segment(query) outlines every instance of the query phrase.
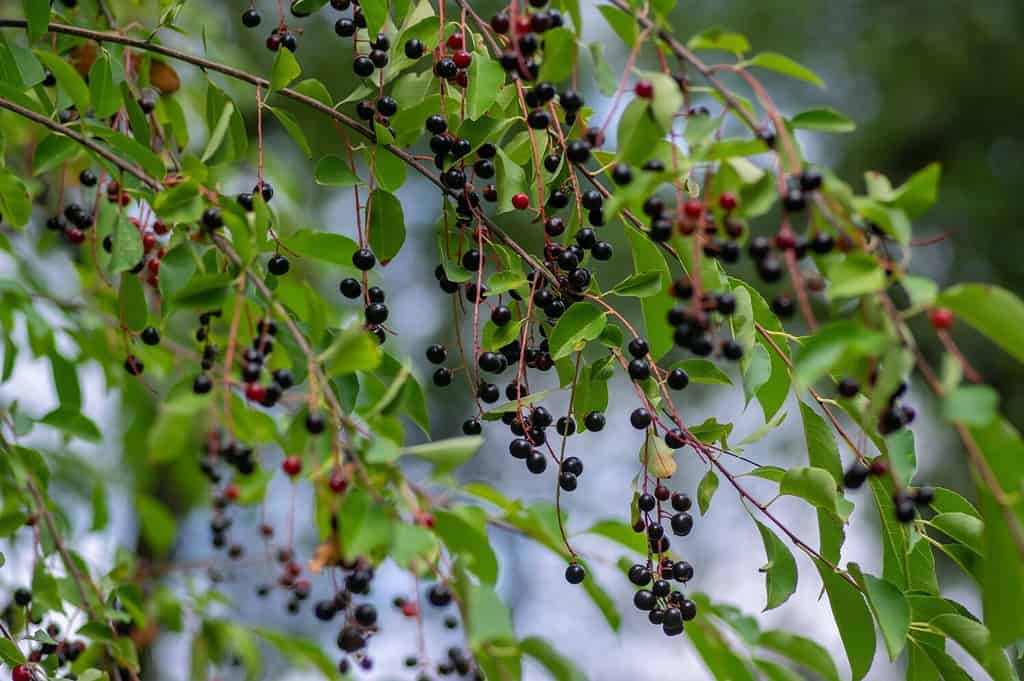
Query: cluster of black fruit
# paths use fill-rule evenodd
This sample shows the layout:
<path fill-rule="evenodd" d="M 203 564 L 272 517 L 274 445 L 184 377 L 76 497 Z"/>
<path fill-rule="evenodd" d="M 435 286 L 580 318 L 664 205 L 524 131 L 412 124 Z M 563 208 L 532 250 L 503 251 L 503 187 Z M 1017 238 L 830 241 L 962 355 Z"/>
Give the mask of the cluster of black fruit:
<path fill-rule="evenodd" d="M 901 522 L 906 523 L 912 522 L 917 516 L 918 508 L 930 505 L 934 499 L 934 488 L 927 486 L 915 487 L 917 488 L 897 487 L 893 494 L 893 500 L 895 517 Z M 855 461 L 844 473 L 844 486 L 848 489 L 859 489 L 869 477 L 880 477 L 889 473 L 890 467 L 887 461 L 881 458 L 875 458 L 866 464 L 860 461 Z"/>
<path fill-rule="evenodd" d="M 634 564 L 627 573 L 630 581 L 641 588 L 634 594 L 634 605 L 640 610 L 648 612 L 649 622 L 661 626 L 666 635 L 673 636 L 683 632 L 684 622 L 696 617 L 697 605 L 672 587 L 671 580 L 685 584 L 692 579 L 694 572 L 692 565 L 684 560 L 675 561 L 664 555 L 669 550 L 669 542 L 661 520 L 668 518 L 673 534 L 686 537 L 693 529 L 693 518 L 689 512 L 692 502 L 689 496 L 680 492 L 672 492 L 665 485 L 658 483 L 653 494 L 644 492 L 637 497 L 638 518 L 634 526 L 635 531 L 645 533 L 648 541 L 648 560 L 646 564 Z M 662 509 L 662 502 L 670 501 L 672 512 Z"/>
<path fill-rule="evenodd" d="M 483 676 L 470 655 L 459 647 L 449 647 L 442 661 L 437 662 L 435 669 L 438 676 L 449 676 L 454 675 L 469 677 L 475 681 L 483 681 Z M 436 608 L 446 610 L 453 602 L 453 597 L 449 589 L 444 584 L 434 584 L 427 588 L 427 601 Z M 426 668 L 428 661 L 420 659 L 419 655 L 408 655 L 404 661 L 406 667 L 421 670 L 415 681 L 433 681 Z M 399 595 L 393 600 L 393 604 L 406 617 L 420 617 L 417 603 Z M 444 617 L 444 626 L 450 630 L 458 627 L 458 619 L 450 613 Z"/>
<path fill-rule="evenodd" d="M 31 637 L 38 641 L 38 645 L 31 648 L 26 657 L 29 663 L 40 663 L 56 655 L 57 668 L 73 663 L 86 650 L 86 642 L 79 640 L 61 639 L 61 629 L 56 623 L 51 622 L 46 625 L 45 630 L 39 630 Z M 30 589 L 23 587 L 14 589 L 12 600 L 7 605 L 0 618 L 9 623 L 15 623 L 18 619 L 12 611 L 15 607 L 23 610 L 26 629 L 29 624 L 40 626 L 44 622 L 45 611 L 41 606 L 33 603 L 33 595 Z M 27 666 L 21 665 L 12 668 L 12 679 L 20 680 L 22 677 L 29 681 L 32 677 Z M 26 633 L 25 639 L 30 638 Z"/>
<path fill-rule="evenodd" d="M 557 9 L 544 9 L 545 2 L 530 2 L 536 11 L 529 13 L 521 13 L 516 16 L 514 24 L 508 12 L 500 11 L 491 18 L 490 25 L 494 32 L 503 35 L 512 32 L 516 38 L 510 42 L 509 48 L 500 57 L 501 64 L 506 71 L 527 81 L 536 80 L 540 70 L 540 64 L 535 58 L 542 41 L 541 35 L 550 29 L 561 27 L 565 21 Z"/>
<path fill-rule="evenodd" d="M 673 337 L 675 344 L 681 348 L 687 349 L 697 356 L 708 356 L 713 352 L 714 348 L 712 323 L 716 321 L 711 313 L 717 313 L 718 317 L 723 320 L 733 315 L 736 310 L 736 297 L 730 292 L 704 292 L 698 301 L 693 301 L 694 289 L 692 281 L 687 277 L 683 277 L 673 282 L 670 291 L 672 296 L 681 302 L 670 309 L 666 317 L 668 324 L 673 327 Z M 720 343 L 721 355 L 729 360 L 736 361 L 743 357 L 743 348 L 734 338 L 725 338 Z"/>
<path fill-rule="evenodd" d="M 370 286 L 366 288 L 364 300 L 364 317 L 367 328 L 373 332 L 380 343 L 385 343 L 386 335 L 382 325 L 388 320 L 389 311 L 385 303 L 386 295 L 383 289 L 377 286 Z M 376 258 L 370 248 L 362 248 L 355 251 L 352 257 L 352 263 L 359 271 L 366 272 L 372 270 L 376 263 Z M 356 278 L 348 277 L 340 282 L 339 289 L 343 296 L 350 299 L 357 299 L 363 295 L 363 286 Z"/>
<path fill-rule="evenodd" d="M 224 475 L 219 468 L 219 464 L 224 464 L 243 476 L 252 475 L 257 469 L 259 463 L 252 447 L 228 438 L 221 439 L 215 432 L 209 440 L 208 444 L 200 454 L 199 467 L 204 476 L 214 485 L 220 485 L 224 479 Z M 233 501 L 237 494 L 237 489 L 229 486 L 224 495 L 226 501 Z M 215 506 L 222 505 L 215 499 Z"/>

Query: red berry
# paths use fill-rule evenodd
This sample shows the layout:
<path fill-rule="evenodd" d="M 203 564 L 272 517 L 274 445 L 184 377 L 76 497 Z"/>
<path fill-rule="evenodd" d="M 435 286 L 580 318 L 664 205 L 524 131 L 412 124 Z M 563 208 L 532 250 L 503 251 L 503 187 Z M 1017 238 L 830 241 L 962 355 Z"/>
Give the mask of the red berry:
<path fill-rule="evenodd" d="M 150 273 L 154 274 L 158 274 L 160 269 L 160 265 L 161 261 L 155 258 L 151 259 L 147 262 L 147 267 Z"/>
<path fill-rule="evenodd" d="M 153 249 L 158 242 L 156 235 L 151 233 L 148 233 L 143 236 L 142 240 L 142 244 L 145 252 L 147 253 Z"/>
<path fill-rule="evenodd" d="M 167 234 L 170 230 L 170 226 L 166 223 L 161 220 L 154 221 L 153 228 L 154 232 L 158 235 L 162 235 Z"/>
<path fill-rule="evenodd" d="M 226 486 L 224 493 L 225 498 L 232 502 L 237 501 L 240 493 L 238 487 L 233 483 Z"/>
<path fill-rule="evenodd" d="M 262 384 L 253 382 L 246 385 L 245 391 L 246 397 L 251 401 L 256 402 L 260 402 L 265 398 L 266 390 Z"/>
<path fill-rule="evenodd" d="M 77 245 L 84 242 L 86 235 L 83 230 L 76 228 L 68 228 L 65 233 L 66 237 L 70 243 Z"/>
<path fill-rule="evenodd" d="M 329 486 L 332 492 L 339 494 L 343 493 L 347 489 L 348 481 L 341 469 L 336 467 L 332 472 L 329 481 Z"/>
<path fill-rule="evenodd" d="M 466 71 L 462 70 L 457 73 L 455 82 L 459 87 L 466 88 L 468 85 L 468 75 Z"/>
<path fill-rule="evenodd" d="M 282 463 L 282 469 L 284 473 L 290 477 L 295 477 L 302 471 L 302 461 L 300 457 L 296 456 L 287 456 Z"/>
<path fill-rule="evenodd" d="M 644 99 L 651 99 L 654 95 L 654 87 L 651 81 L 647 80 L 641 80 L 635 84 L 635 95 Z"/>
<path fill-rule="evenodd" d="M 515 208 L 519 210 L 524 210 L 529 207 L 529 198 L 527 194 L 523 193 L 518 193 L 512 197 L 512 203 Z"/>
<path fill-rule="evenodd" d="M 433 515 L 428 512 L 417 512 L 414 519 L 416 524 L 429 529 L 434 527 L 435 520 Z"/>
<path fill-rule="evenodd" d="M 17 665 L 12 670 L 12 681 L 32 681 L 32 673 L 30 669 L 27 665 Z"/>
<path fill-rule="evenodd" d="M 460 50 L 454 54 L 452 58 L 458 67 L 462 69 L 468 68 L 472 61 L 472 55 L 464 50 Z"/>
<path fill-rule="evenodd" d="M 735 209 L 737 205 L 737 197 L 732 192 L 723 192 L 719 198 L 719 204 L 722 209 L 726 211 L 731 211 Z"/>
<path fill-rule="evenodd" d="M 880 476 L 887 474 L 889 470 L 889 465 L 887 461 L 880 458 L 876 458 L 869 464 L 869 470 L 871 475 Z"/>
<path fill-rule="evenodd" d="M 684 205 L 684 214 L 691 219 L 698 219 L 702 216 L 704 208 L 702 203 L 696 199 L 689 199 Z"/>
<path fill-rule="evenodd" d="M 462 32 L 455 32 L 448 38 L 447 43 L 448 48 L 454 50 L 462 50 L 464 46 L 464 40 Z"/>
<path fill-rule="evenodd" d="M 521 34 L 530 33 L 532 29 L 532 21 L 529 15 L 522 14 L 518 16 L 515 23 L 516 32 Z"/>
<path fill-rule="evenodd" d="M 401 607 L 402 614 L 406 617 L 412 618 L 418 616 L 418 607 L 415 602 L 407 601 Z"/>
<path fill-rule="evenodd" d="M 796 237 L 790 232 L 779 232 L 775 238 L 775 243 L 776 247 L 782 250 L 793 250 L 796 246 Z"/>
<path fill-rule="evenodd" d="M 951 328 L 954 322 L 954 315 L 949 309 L 943 308 L 934 308 L 929 311 L 929 320 L 934 329 L 939 330 L 947 330 Z"/>

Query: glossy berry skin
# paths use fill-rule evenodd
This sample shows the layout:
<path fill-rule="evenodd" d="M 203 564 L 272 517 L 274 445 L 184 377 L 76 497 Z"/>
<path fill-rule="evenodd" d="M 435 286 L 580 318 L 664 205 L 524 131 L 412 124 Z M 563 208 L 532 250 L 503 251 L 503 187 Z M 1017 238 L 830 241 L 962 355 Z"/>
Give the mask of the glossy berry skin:
<path fill-rule="evenodd" d="M 340 292 L 347 298 L 352 299 L 358 298 L 362 292 L 361 284 L 354 278 L 346 278 L 341 281 L 339 285 Z"/>
<path fill-rule="evenodd" d="M 284 276 L 290 269 L 290 263 L 286 257 L 281 255 L 275 255 L 268 261 L 267 268 L 270 273 L 276 276 Z"/>
<path fill-rule="evenodd" d="M 147 327 L 141 332 L 140 336 L 142 340 L 146 345 L 153 346 L 160 344 L 160 335 L 158 330 L 154 327 Z"/>
<path fill-rule="evenodd" d="M 654 97 L 654 87 L 652 82 L 648 80 L 642 80 L 637 82 L 634 89 L 636 96 L 643 99 L 650 99 Z"/>
<path fill-rule="evenodd" d="M 448 369 L 443 367 L 436 370 L 433 376 L 433 381 L 436 386 L 441 387 L 445 387 L 451 384 L 452 378 L 451 371 Z"/>
<path fill-rule="evenodd" d="M 261 15 L 257 10 L 250 8 L 243 13 L 242 20 L 243 25 L 248 28 L 253 28 L 261 24 Z"/>
<path fill-rule="evenodd" d="M 651 583 L 651 572 L 645 565 L 635 564 L 629 569 L 628 576 L 630 582 L 637 586 L 645 586 Z"/>
<path fill-rule="evenodd" d="M 516 209 L 521 210 L 526 210 L 529 206 L 529 198 L 527 194 L 523 193 L 518 193 L 512 197 L 512 204 Z"/>
<path fill-rule="evenodd" d="M 371 59 L 364 55 L 359 55 L 353 62 L 353 70 L 356 75 L 361 77 L 366 78 L 372 75 L 376 67 Z"/>
<path fill-rule="evenodd" d="M 857 380 L 852 378 L 847 377 L 840 380 L 837 387 L 839 394 L 843 397 L 849 399 L 855 397 L 860 391 L 860 386 Z"/>
<path fill-rule="evenodd" d="M 288 476 L 293 478 L 301 473 L 302 467 L 302 461 L 300 457 L 296 456 L 287 456 L 282 462 L 282 471 Z"/>
<path fill-rule="evenodd" d="M 653 610 L 657 602 L 655 595 L 648 589 L 639 589 L 634 595 L 634 604 L 636 608 L 642 611 L 648 611 Z"/>
<path fill-rule="evenodd" d="M 672 493 L 670 500 L 673 509 L 679 512 L 684 512 L 689 511 L 692 506 L 692 499 L 687 495 L 680 492 Z"/>
<path fill-rule="evenodd" d="M 406 56 L 410 59 L 417 60 L 424 54 L 425 48 L 424 43 L 417 39 L 411 39 L 405 43 L 404 50 Z"/>
<path fill-rule="evenodd" d="M 863 485 L 871 471 L 868 467 L 858 461 L 853 463 L 846 471 L 844 475 L 844 487 L 848 489 L 857 489 Z"/>
<path fill-rule="evenodd" d="M 428 347 L 426 351 L 426 356 L 429 361 L 434 364 L 441 364 L 447 360 L 447 350 L 443 345 L 435 344 Z"/>
<path fill-rule="evenodd" d="M 207 394 L 212 390 L 213 384 L 212 380 L 206 373 L 202 373 L 197 375 L 193 382 L 193 392 L 198 395 Z"/>
<path fill-rule="evenodd" d="M 584 424 L 587 430 L 591 432 L 599 432 L 605 427 L 606 421 L 604 414 L 597 412 L 589 412 L 584 418 Z"/>
<path fill-rule="evenodd" d="M 636 409 L 631 413 L 630 418 L 631 425 L 638 430 L 644 430 L 651 424 L 652 418 L 651 413 L 645 408 L 641 407 Z"/>
<path fill-rule="evenodd" d="M 567 582 L 574 585 L 582 583 L 584 581 L 586 574 L 585 570 L 581 564 L 573 563 L 566 567 L 565 576 Z"/>
<path fill-rule="evenodd" d="M 935 308 L 928 311 L 929 321 L 934 329 L 942 331 L 948 330 L 953 326 L 955 319 L 952 311 L 945 308 Z"/>
<path fill-rule="evenodd" d="M 29 666 L 25 665 L 17 665 L 12 669 L 11 676 L 12 681 L 32 681 L 33 677 L 33 674 Z"/>
<path fill-rule="evenodd" d="M 684 512 L 680 512 L 671 517 L 671 524 L 673 533 L 679 536 L 686 536 L 692 531 L 693 525 L 693 517 L 688 513 Z"/>
<path fill-rule="evenodd" d="M 353 264 L 358 270 L 367 271 L 373 268 L 376 263 L 375 255 L 368 248 L 363 248 L 358 250 L 353 254 L 352 259 Z"/>
<path fill-rule="evenodd" d="M 678 368 L 670 371 L 666 380 L 669 387 L 673 390 L 681 390 L 686 388 L 689 384 L 689 375 L 682 369 Z"/>

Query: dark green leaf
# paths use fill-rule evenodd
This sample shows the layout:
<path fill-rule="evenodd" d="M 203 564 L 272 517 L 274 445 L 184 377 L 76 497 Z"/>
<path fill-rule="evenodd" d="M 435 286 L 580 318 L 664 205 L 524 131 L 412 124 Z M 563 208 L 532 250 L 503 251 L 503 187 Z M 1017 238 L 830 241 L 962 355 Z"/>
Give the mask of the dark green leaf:
<path fill-rule="evenodd" d="M 370 245 L 379 262 L 384 265 L 391 261 L 399 252 L 405 241 L 406 234 L 404 214 L 401 203 L 395 195 L 382 189 L 377 189 L 370 196 L 368 209 L 370 216 L 368 229 Z"/>

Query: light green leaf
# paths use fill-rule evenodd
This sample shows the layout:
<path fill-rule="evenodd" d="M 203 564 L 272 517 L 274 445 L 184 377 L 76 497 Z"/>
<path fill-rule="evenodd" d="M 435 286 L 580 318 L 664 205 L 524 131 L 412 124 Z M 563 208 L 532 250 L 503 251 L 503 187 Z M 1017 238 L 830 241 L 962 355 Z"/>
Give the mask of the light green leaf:
<path fill-rule="evenodd" d="M 401 450 L 401 454 L 413 456 L 429 461 L 434 464 L 434 475 L 449 473 L 473 457 L 482 445 L 484 439 L 479 436 L 466 436 L 437 441 L 405 448 Z"/>
<path fill-rule="evenodd" d="M 743 64 L 748 67 L 755 66 L 771 70 L 793 78 L 813 84 L 824 89 L 826 84 L 816 73 L 788 57 L 777 53 L 765 52 L 757 55 Z"/>
<path fill-rule="evenodd" d="M 702 516 L 706 514 L 710 505 L 711 500 L 718 488 L 719 484 L 719 480 L 713 469 L 709 469 L 702 478 L 697 489 L 697 495 L 698 507 Z"/>
<path fill-rule="evenodd" d="M 643 298 L 657 294 L 663 290 L 662 278 L 664 273 L 656 270 L 633 274 L 620 282 L 608 292 L 619 296 Z"/>
<path fill-rule="evenodd" d="M 290 251 L 294 252 L 303 257 L 331 263 L 342 266 L 352 266 L 352 257 L 358 247 L 355 241 L 344 235 L 310 229 L 306 229 L 297 232 L 285 238 L 284 242 Z"/>
<path fill-rule="evenodd" d="M 525 637 L 520 642 L 520 648 L 522 652 L 538 661 L 548 670 L 555 681 L 587 681 L 587 677 L 567 658 L 560 654 L 557 649 L 546 640 L 536 636 Z"/>
<path fill-rule="evenodd" d="M 292 139 L 296 143 L 307 158 L 312 158 L 312 150 L 304 131 L 294 117 L 289 113 L 280 109 L 266 106 L 278 120 Z"/>
<path fill-rule="evenodd" d="M 884 289 L 886 285 L 886 276 L 884 271 L 878 263 L 877 259 L 866 254 L 860 253 L 848 254 L 844 259 L 835 261 L 825 269 L 829 280 L 828 294 L 831 300 L 853 297 L 875 293 Z"/>
<path fill-rule="evenodd" d="M 473 53 L 473 59 L 468 69 L 468 84 L 466 90 L 466 118 L 474 121 L 481 117 L 494 103 L 505 82 L 505 71 L 499 63 L 485 52 L 478 51 Z"/>
<path fill-rule="evenodd" d="M 406 233 L 404 216 L 401 203 L 395 195 L 383 189 L 377 189 L 371 194 L 367 210 L 370 215 L 368 230 L 370 245 L 379 262 L 384 265 L 390 262 L 399 252 L 405 241 Z"/>
<path fill-rule="evenodd" d="M 565 80 L 572 74 L 573 66 L 576 62 L 576 35 L 567 28 L 560 27 L 544 32 L 544 58 L 538 80 L 542 82 L 558 83 Z"/>
<path fill-rule="evenodd" d="M 856 129 L 856 124 L 843 114 L 831 108 L 823 107 L 803 111 L 793 116 L 789 123 L 795 128 L 826 132 L 844 133 L 851 132 Z"/>
<path fill-rule="evenodd" d="M 762 538 L 768 562 L 759 570 L 765 573 L 766 579 L 767 602 L 764 611 L 773 609 L 781 605 L 795 592 L 797 584 L 797 568 L 795 560 L 786 545 L 768 528 L 755 520 L 758 529 Z"/>
<path fill-rule="evenodd" d="M 286 87 L 296 78 L 301 74 L 301 68 L 293 53 L 288 49 L 279 49 L 276 53 L 272 69 L 270 81 L 270 91 L 274 92 Z"/>
<path fill-rule="evenodd" d="M 344 187 L 363 184 L 358 177 L 352 170 L 348 162 L 340 156 L 334 155 L 326 155 L 317 162 L 314 172 L 315 180 L 320 185 L 329 186 Z"/>
<path fill-rule="evenodd" d="M 112 251 L 109 267 L 112 272 L 121 272 L 130 270 L 138 264 L 143 256 L 143 247 L 139 231 L 123 213 L 119 213 L 114 224 L 112 239 Z"/>
<path fill-rule="evenodd" d="M 691 383 L 715 385 L 732 385 L 732 381 L 729 376 L 725 373 L 713 362 L 709 360 L 699 359 L 681 360 L 671 365 L 672 370 L 678 368 L 684 370 L 689 377 Z"/>
<path fill-rule="evenodd" d="M 771 630 L 761 633 L 756 644 L 761 647 L 775 652 L 831 681 L 839 681 L 839 674 L 831 657 L 826 649 L 814 641 L 785 631 L 777 630 Z"/>
<path fill-rule="evenodd" d="M 120 85 L 125 79 L 123 67 L 118 61 L 111 59 L 109 52 L 105 49 L 100 48 L 98 55 L 89 72 L 89 82 L 91 102 L 96 119 L 104 119 L 110 117 L 120 109 L 122 102 Z"/>
<path fill-rule="evenodd" d="M 607 324 L 606 313 L 591 303 L 581 301 L 571 305 L 557 322 L 548 339 L 551 357 L 556 360 L 563 358 L 575 351 L 580 344 L 596 339 Z"/>
<path fill-rule="evenodd" d="M 910 609 L 902 592 L 890 582 L 862 572 L 857 564 L 849 563 L 849 571 L 865 590 L 869 605 L 879 626 L 891 660 L 895 660 L 906 644 L 911 618 Z"/>
<path fill-rule="evenodd" d="M 174 543 L 176 528 L 174 517 L 166 507 L 159 501 L 147 495 L 141 493 L 136 495 L 135 499 L 141 534 L 152 549 L 158 554 L 166 554 Z"/>
<path fill-rule="evenodd" d="M 1024 302 L 1012 292 L 999 287 L 985 284 L 960 284 L 943 291 L 936 301 L 936 306 L 947 308 L 954 312 L 957 318 L 973 327 L 1001 347 L 1009 354 L 1019 361 L 1024 363 Z"/>

